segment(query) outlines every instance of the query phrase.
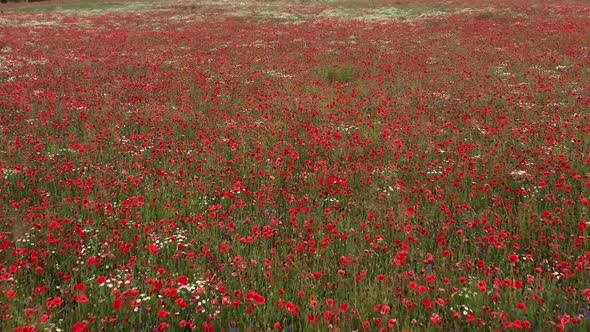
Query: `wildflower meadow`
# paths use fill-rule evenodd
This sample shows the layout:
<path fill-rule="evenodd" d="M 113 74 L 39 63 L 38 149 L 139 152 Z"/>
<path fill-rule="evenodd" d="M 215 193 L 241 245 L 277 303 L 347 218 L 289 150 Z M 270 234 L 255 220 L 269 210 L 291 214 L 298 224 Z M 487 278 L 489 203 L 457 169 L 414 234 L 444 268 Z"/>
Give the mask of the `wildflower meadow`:
<path fill-rule="evenodd" d="M 590 325 L 590 3 L 585 0 L 366 0 L 298 1 L 208 0 L 122 1 L 58 0 L 0 5 L 0 331 L 462 331 L 589 331 Z"/>

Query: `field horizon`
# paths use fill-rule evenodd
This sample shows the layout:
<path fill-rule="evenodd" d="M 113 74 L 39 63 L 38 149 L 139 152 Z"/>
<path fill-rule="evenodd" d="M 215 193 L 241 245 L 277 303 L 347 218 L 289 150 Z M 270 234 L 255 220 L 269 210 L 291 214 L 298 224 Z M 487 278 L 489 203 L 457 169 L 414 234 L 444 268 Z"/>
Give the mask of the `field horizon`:
<path fill-rule="evenodd" d="M 108 1 L 75 0 L 0 4 L 0 331 L 421 331 L 590 330 L 590 119 L 590 7 L 587 1 L 568 0 L 328 1 Z"/>

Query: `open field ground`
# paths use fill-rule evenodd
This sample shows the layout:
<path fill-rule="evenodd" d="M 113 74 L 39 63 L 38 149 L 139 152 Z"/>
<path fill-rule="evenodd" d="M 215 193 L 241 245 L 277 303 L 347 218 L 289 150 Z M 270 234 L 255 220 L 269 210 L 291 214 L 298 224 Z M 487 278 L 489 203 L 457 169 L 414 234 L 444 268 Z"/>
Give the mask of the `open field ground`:
<path fill-rule="evenodd" d="M 415 331 L 590 330 L 590 4 L 586 1 L 507 0 L 337 1 L 58 1 L 0 5 L 0 331 L 348 331 L 411 330 Z"/>

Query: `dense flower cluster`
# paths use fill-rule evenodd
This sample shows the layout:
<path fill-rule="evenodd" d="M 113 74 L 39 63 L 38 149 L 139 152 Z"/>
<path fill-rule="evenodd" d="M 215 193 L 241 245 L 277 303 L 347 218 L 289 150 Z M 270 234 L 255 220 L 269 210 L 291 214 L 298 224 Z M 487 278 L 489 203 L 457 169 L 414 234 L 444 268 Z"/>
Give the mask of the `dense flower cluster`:
<path fill-rule="evenodd" d="M 148 2 L 119 4 L 10 5 L 0 17 L 0 275 L 0 322 L 3 330 L 27 331 L 172 330 L 239 331 L 374 330 L 439 328 L 446 330 L 582 330 L 590 328 L 590 242 L 589 238 L 590 158 L 590 8 L 585 1 L 456 0 L 441 6 L 439 1 L 339 1 L 331 2 Z"/>

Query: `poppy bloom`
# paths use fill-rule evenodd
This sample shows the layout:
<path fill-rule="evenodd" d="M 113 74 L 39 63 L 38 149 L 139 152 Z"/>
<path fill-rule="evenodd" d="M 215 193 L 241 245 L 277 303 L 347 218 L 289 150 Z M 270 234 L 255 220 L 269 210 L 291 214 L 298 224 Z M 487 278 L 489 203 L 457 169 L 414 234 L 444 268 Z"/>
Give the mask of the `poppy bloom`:
<path fill-rule="evenodd" d="M 182 298 L 178 298 L 175 300 L 175 304 L 182 308 L 186 308 L 187 306 L 187 305 L 186 301 Z"/>
<path fill-rule="evenodd" d="M 170 315 L 166 310 L 162 309 L 160 309 L 157 314 L 158 317 L 161 318 L 165 318 L 170 316 Z"/>
<path fill-rule="evenodd" d="M 49 308 L 53 307 L 57 307 L 61 306 L 64 302 L 61 297 L 57 296 L 58 297 L 51 298 L 47 300 L 47 307 Z"/>
<path fill-rule="evenodd" d="M 433 313 L 430 318 L 430 320 L 431 324 L 436 325 L 438 325 L 442 323 L 442 318 L 437 313 Z"/>
<path fill-rule="evenodd" d="M 113 302 L 112 306 L 114 310 L 122 310 L 123 304 L 123 300 L 120 298 L 116 298 Z"/>
<path fill-rule="evenodd" d="M 85 322 L 76 322 L 73 327 L 73 332 L 85 332 L 90 330 Z"/>
<path fill-rule="evenodd" d="M 510 253 L 508 257 L 511 262 L 517 262 L 519 261 L 519 257 L 514 253 Z"/>
<path fill-rule="evenodd" d="M 264 305 L 266 301 L 265 297 L 258 294 L 254 294 L 253 298 L 256 303 L 262 305 L 263 303 Z"/>

